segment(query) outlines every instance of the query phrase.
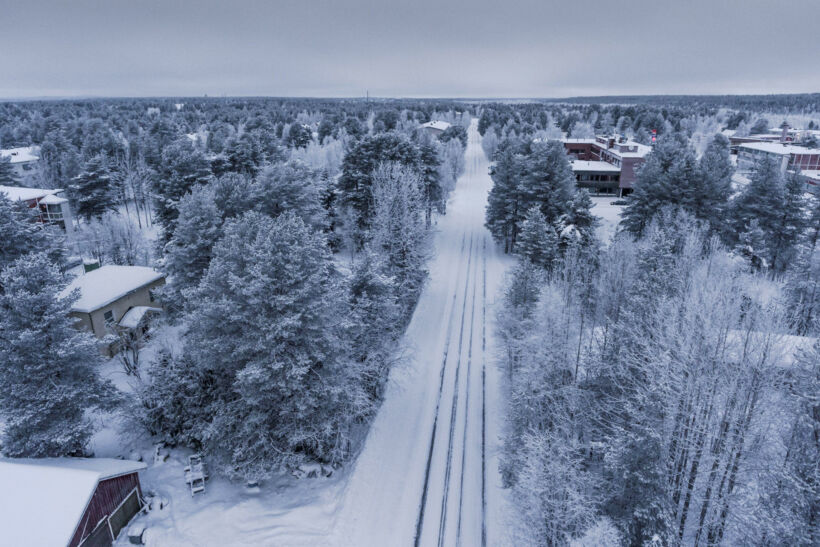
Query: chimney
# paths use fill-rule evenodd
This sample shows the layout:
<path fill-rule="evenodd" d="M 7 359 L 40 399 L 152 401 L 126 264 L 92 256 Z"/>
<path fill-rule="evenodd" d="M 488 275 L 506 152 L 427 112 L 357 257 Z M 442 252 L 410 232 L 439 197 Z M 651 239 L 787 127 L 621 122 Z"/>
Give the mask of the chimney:
<path fill-rule="evenodd" d="M 789 127 L 788 123 L 784 120 L 780 127 L 781 127 L 781 135 L 780 139 L 781 143 L 786 143 L 788 134 Z"/>

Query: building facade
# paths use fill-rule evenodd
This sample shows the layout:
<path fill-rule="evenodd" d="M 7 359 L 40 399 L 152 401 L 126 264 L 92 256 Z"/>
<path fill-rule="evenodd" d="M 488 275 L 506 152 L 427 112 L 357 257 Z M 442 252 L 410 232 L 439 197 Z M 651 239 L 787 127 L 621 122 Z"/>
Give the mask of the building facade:
<path fill-rule="evenodd" d="M 630 193 L 637 178 L 637 170 L 651 151 L 651 147 L 622 137 L 608 136 L 598 136 L 590 139 L 564 139 L 564 145 L 571 162 L 579 186 L 587 189 L 594 194 L 623 196 Z"/>
<path fill-rule="evenodd" d="M 805 171 L 820 170 L 820 149 L 807 148 L 786 143 L 768 143 L 758 142 L 756 143 L 743 143 L 738 146 L 737 166 L 739 171 L 751 171 L 760 160 L 766 157 L 776 160 L 779 164 L 782 171 Z"/>

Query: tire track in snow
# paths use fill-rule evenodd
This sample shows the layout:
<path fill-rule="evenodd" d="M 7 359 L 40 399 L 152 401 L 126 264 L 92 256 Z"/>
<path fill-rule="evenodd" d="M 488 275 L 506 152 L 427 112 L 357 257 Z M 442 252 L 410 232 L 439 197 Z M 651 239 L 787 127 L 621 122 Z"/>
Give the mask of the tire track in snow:
<path fill-rule="evenodd" d="M 482 370 L 481 374 L 482 396 L 481 453 L 481 546 L 486 547 L 486 449 L 486 274 L 487 270 L 486 261 L 486 250 L 487 238 L 485 234 L 483 241 L 483 266 L 482 289 Z"/>
<path fill-rule="evenodd" d="M 471 236 L 471 250 L 466 273 L 464 296 L 461 316 L 454 384 L 453 400 L 451 409 L 450 424 L 448 435 L 448 443 L 446 457 L 445 473 L 439 525 L 438 546 L 442 547 L 446 530 L 447 510 L 447 504 L 449 497 L 449 487 L 452 468 L 453 450 L 459 395 L 459 381 L 460 377 L 464 334 L 464 326 L 466 315 L 466 308 L 470 283 L 470 268 L 472 256 L 472 234 Z M 473 278 L 473 287 L 476 282 Z"/>
<path fill-rule="evenodd" d="M 439 412 L 443 388 L 446 365 L 452 331 L 452 327 L 456 306 L 457 297 L 459 293 L 458 287 L 453 294 L 450 312 L 448 319 L 448 324 L 444 347 L 442 363 L 440 374 L 440 383 L 434 416 L 434 419 L 426 465 L 424 482 L 419 512 L 416 524 L 416 532 L 414 542 L 415 547 L 419 546 L 423 524 L 426 504 L 429 487 L 429 483 Z M 467 284 L 469 280 L 469 269 L 472 257 L 473 237 L 471 233 L 469 253 L 467 259 L 467 266 L 465 274 L 465 304 L 466 302 Z M 460 253 L 463 259 L 466 237 L 465 233 L 462 238 L 461 249 Z"/>
<path fill-rule="evenodd" d="M 462 524 L 464 481 L 467 453 L 467 445 L 469 424 L 470 404 L 470 387 L 472 364 L 472 353 L 474 333 L 477 273 L 478 265 L 478 260 L 475 261 L 473 276 L 470 327 L 468 346 L 465 399 L 465 415 L 463 432 L 461 462 L 461 468 L 459 489 L 458 512 L 456 545 L 461 545 L 461 534 Z M 438 542 L 442 544 L 444 539 L 443 535 Z M 446 483 L 445 488 L 450 485 Z"/>

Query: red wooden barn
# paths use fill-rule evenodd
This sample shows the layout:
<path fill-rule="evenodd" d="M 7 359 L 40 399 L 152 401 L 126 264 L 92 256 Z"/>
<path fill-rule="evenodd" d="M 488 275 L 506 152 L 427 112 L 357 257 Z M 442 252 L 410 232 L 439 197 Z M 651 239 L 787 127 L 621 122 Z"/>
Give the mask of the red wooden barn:
<path fill-rule="evenodd" d="M 141 507 L 141 491 L 138 472 L 146 467 L 144 463 L 124 460 L 97 458 L 45 458 L 41 459 L 0 459 L 0 545 L 92 547 L 110 545 Z"/>

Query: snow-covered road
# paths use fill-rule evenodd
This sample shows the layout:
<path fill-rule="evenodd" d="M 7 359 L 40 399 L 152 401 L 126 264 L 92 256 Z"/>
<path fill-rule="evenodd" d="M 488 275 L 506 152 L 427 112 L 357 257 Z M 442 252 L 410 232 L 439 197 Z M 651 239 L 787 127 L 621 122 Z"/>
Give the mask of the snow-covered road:
<path fill-rule="evenodd" d="M 508 261 L 497 249 L 483 225 L 485 204 L 492 184 L 475 120 L 469 130 L 465 173 L 459 180 L 446 214 L 439 223 L 429 279 L 406 333 L 407 357 L 391 373 L 387 395 L 346 486 L 331 536 L 331 545 L 383 546 L 387 545 L 456 546 L 502 545 L 510 543 L 506 534 L 506 501 L 498 470 L 501 414 L 501 377 L 494 365 L 494 306 Z"/>

